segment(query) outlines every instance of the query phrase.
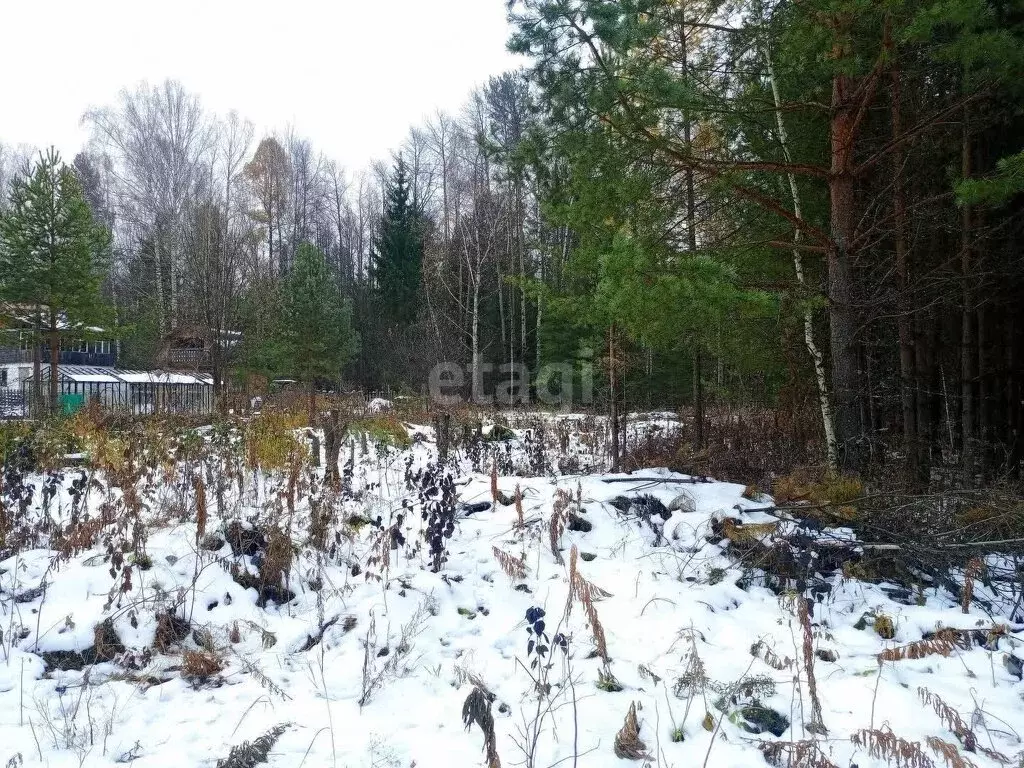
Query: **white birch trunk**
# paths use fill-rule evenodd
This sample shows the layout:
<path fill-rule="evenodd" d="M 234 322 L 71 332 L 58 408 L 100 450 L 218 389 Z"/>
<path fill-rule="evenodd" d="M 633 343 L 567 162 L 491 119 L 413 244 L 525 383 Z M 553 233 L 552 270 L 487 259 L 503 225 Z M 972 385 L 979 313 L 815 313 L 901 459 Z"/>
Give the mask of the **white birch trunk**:
<path fill-rule="evenodd" d="M 478 277 L 473 283 L 472 288 L 473 293 L 472 304 L 471 333 L 472 367 L 472 396 L 475 402 L 482 396 L 482 375 L 480 362 L 479 339 L 479 305 L 480 281 Z"/>
<path fill-rule="evenodd" d="M 822 354 L 815 340 L 812 311 L 809 306 L 804 309 L 803 318 L 805 344 L 812 359 L 819 396 L 819 402 L 826 442 L 827 458 L 829 469 L 834 472 L 838 470 L 838 455 L 831 398 Z M 772 61 L 766 46 L 763 52 L 773 96 L 778 133 L 784 156 L 787 162 L 791 161 L 788 138 L 781 110 L 781 99 Z M 793 262 L 797 280 L 802 290 L 807 288 L 799 246 L 802 233 L 797 229 L 794 234 Z M 795 175 L 789 172 L 788 178 L 795 216 L 802 220 L 802 213 L 799 193 Z"/>

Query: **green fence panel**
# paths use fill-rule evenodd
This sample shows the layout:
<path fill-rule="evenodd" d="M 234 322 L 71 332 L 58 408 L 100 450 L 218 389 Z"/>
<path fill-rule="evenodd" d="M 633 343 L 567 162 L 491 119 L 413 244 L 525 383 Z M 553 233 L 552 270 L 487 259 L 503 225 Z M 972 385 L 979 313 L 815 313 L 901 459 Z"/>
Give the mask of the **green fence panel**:
<path fill-rule="evenodd" d="M 61 410 L 64 415 L 70 415 L 75 413 L 84 407 L 85 401 L 85 395 L 81 393 L 68 393 L 60 395 L 59 401 Z"/>

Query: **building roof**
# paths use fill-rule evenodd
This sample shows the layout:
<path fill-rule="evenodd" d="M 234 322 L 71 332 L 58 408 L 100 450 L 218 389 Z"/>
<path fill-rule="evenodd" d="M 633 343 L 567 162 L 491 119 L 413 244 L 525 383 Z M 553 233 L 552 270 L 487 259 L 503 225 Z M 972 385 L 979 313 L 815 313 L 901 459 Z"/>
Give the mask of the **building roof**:
<path fill-rule="evenodd" d="M 38 308 L 34 305 L 23 304 L 8 302 L 0 302 L 0 328 L 15 331 L 21 328 L 33 328 L 35 324 L 35 315 Z M 57 331 L 77 330 L 85 333 L 98 334 L 106 333 L 105 329 L 93 326 L 86 326 L 79 323 L 73 326 L 69 324 L 65 313 L 61 312 L 57 320 Z M 38 310 L 48 314 L 49 309 L 47 305 L 39 305 Z"/>
<path fill-rule="evenodd" d="M 94 366 L 58 365 L 58 376 L 63 379 L 81 383 L 136 384 L 187 384 L 212 385 L 212 377 L 205 374 L 195 373 L 172 372 L 159 370 L 147 371 L 127 370 Z M 42 380 L 49 380 L 49 365 L 44 363 L 42 373 Z"/>

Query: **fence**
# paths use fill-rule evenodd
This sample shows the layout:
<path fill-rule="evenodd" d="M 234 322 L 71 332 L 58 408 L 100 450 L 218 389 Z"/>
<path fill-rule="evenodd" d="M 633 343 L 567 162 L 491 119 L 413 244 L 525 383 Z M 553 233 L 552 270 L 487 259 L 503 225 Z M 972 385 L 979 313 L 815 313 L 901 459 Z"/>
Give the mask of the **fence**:
<path fill-rule="evenodd" d="M 94 405 L 107 412 L 137 415 L 160 414 L 210 414 L 214 411 L 213 385 L 200 383 L 124 382 L 90 382 L 61 380 L 58 395 L 82 395 L 82 404 Z M 26 382 L 22 409 L 26 412 L 34 411 L 40 408 L 47 412 L 51 409 L 48 382 L 44 380 L 37 401 L 34 381 Z"/>
<path fill-rule="evenodd" d="M 24 391 L 17 389 L 2 387 L 0 390 L 0 420 L 9 419 L 15 419 L 24 418 L 26 411 L 26 404 Z"/>

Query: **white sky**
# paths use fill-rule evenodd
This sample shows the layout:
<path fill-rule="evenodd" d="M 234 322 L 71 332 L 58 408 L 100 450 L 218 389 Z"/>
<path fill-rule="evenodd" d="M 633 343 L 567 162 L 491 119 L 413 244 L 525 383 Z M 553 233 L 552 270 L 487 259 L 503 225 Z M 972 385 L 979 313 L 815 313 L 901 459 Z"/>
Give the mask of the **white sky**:
<path fill-rule="evenodd" d="M 154 83 L 172 77 L 200 96 L 205 108 L 222 114 L 233 108 L 256 124 L 256 137 L 290 123 L 317 148 L 355 172 L 398 146 L 410 127 L 438 109 L 457 110 L 473 86 L 519 63 L 504 50 L 508 34 L 504 0 L 11 0 L 0 0 L 0 140 L 10 145 L 56 146 L 69 161 L 87 138 L 78 121 L 85 108 L 113 103 L 119 91 L 144 79 Z"/>

